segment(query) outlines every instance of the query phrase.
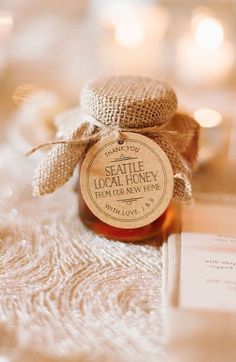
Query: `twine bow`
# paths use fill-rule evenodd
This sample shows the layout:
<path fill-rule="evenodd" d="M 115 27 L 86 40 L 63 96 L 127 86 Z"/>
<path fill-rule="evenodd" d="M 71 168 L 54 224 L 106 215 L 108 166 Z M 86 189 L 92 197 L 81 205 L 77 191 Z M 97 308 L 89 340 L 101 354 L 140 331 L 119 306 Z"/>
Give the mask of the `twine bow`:
<path fill-rule="evenodd" d="M 196 159 L 199 128 L 197 122 L 187 115 L 181 114 L 176 114 L 169 122 L 159 126 L 140 128 L 120 128 L 117 126 L 107 126 L 101 123 L 84 122 L 65 140 L 58 140 L 38 145 L 26 154 L 28 156 L 40 149 L 47 146 L 54 146 L 40 162 L 34 173 L 33 182 L 33 195 L 42 195 L 54 192 L 68 181 L 73 174 L 74 170 L 85 153 L 87 148 L 98 141 L 105 136 L 114 135 L 118 141 L 124 141 L 124 132 L 130 132 L 139 133 L 151 138 L 165 151 L 171 163 L 174 176 L 174 185 L 173 198 L 179 201 L 187 201 L 191 200 L 192 194 L 190 178 L 191 174 L 189 166 L 192 167 Z M 188 166 L 185 162 L 188 161 Z"/>

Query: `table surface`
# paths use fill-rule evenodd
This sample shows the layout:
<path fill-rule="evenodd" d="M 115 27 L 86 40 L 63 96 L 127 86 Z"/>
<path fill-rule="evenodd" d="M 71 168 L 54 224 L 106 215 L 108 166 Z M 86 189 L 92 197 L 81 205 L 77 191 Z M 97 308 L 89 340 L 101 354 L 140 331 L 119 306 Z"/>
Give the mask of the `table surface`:
<path fill-rule="evenodd" d="M 63 189 L 54 194 L 39 198 L 31 197 L 31 177 L 36 161 L 23 158 L 7 145 L 2 145 L 0 161 L 0 196 L 1 200 L 0 209 L 0 318 L 0 356 L 5 356 L 20 361 L 39 361 L 123 361 L 164 361 L 164 353 L 161 344 L 163 336 L 162 327 L 161 300 L 162 263 L 160 249 L 153 246 L 128 244 L 109 240 L 96 236 L 85 228 L 77 217 L 77 199 L 73 189 L 73 180 Z"/>

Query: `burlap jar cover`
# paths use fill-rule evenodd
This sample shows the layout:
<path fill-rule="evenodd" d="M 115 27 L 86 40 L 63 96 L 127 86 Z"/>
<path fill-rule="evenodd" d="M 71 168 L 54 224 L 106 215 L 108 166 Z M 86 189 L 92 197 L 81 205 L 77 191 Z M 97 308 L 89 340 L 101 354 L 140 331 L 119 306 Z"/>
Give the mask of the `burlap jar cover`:
<path fill-rule="evenodd" d="M 28 156 L 38 149 L 47 145 L 55 145 L 41 161 L 35 171 L 33 182 L 33 192 L 36 196 L 53 192 L 67 182 L 72 175 L 74 170 L 85 153 L 90 146 L 105 136 L 114 135 L 119 143 L 123 136 L 122 132 L 133 132 L 142 134 L 154 140 L 166 153 L 172 166 L 174 178 L 173 198 L 181 202 L 191 200 L 192 192 L 190 179 L 191 171 L 197 156 L 199 125 L 194 119 L 187 115 L 177 113 L 177 99 L 174 90 L 164 83 L 144 77 L 132 76 L 116 76 L 96 79 L 87 83 L 81 93 L 81 108 L 83 113 L 84 121 L 66 140 L 60 140 L 37 146 L 28 153 Z"/>

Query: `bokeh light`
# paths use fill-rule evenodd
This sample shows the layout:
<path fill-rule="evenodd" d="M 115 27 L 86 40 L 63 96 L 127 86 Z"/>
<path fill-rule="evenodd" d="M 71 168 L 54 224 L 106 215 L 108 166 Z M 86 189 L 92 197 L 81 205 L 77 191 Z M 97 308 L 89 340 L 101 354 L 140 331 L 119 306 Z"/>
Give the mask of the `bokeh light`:
<path fill-rule="evenodd" d="M 118 43 L 121 45 L 129 47 L 135 47 L 143 43 L 145 36 L 145 32 L 144 28 L 141 23 L 137 20 L 133 19 L 134 20 L 124 20 L 119 22 L 116 27 L 115 32 L 115 37 Z"/>
<path fill-rule="evenodd" d="M 222 115 L 218 112 L 215 110 L 207 108 L 201 108 L 203 109 L 199 109 L 194 112 L 194 117 L 200 125 L 202 127 L 206 128 L 210 128 L 218 126 L 221 123 L 222 119 Z"/>
<path fill-rule="evenodd" d="M 14 18 L 12 13 L 7 11 L 0 11 L 0 40 L 4 40 L 10 35 L 14 21 Z"/>
<path fill-rule="evenodd" d="M 223 28 L 220 22 L 214 18 L 210 17 L 204 17 L 206 18 L 199 19 L 199 20 L 196 26 L 195 32 L 195 36 L 196 40 L 204 49 L 213 50 L 219 48 L 223 42 L 224 38 L 224 33 Z"/>
<path fill-rule="evenodd" d="M 0 27 L 5 26 L 12 26 L 13 24 L 13 16 L 10 12 L 4 11 L 0 11 Z"/>

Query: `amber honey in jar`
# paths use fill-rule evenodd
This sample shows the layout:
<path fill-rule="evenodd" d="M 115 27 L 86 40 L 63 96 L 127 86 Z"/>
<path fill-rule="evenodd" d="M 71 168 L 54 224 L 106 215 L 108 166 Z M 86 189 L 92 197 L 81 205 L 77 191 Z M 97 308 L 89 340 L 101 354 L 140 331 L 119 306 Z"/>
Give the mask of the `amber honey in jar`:
<path fill-rule="evenodd" d="M 89 115 L 89 119 L 102 127 L 105 131 L 100 141 L 87 148 L 86 154 L 80 165 L 80 176 L 77 189 L 79 201 L 79 216 L 85 225 L 98 234 L 113 239 L 129 242 L 136 242 L 150 239 L 163 240 L 173 228 L 176 217 L 172 201 L 174 185 L 173 168 L 165 152 L 155 140 L 156 134 L 143 134 L 141 130 L 156 126 L 160 126 L 169 121 L 176 113 L 177 102 L 175 92 L 165 84 L 145 77 L 115 77 L 101 78 L 88 83 L 81 92 L 81 107 L 84 114 Z M 121 143 L 116 131 L 122 132 L 122 141 Z"/>

